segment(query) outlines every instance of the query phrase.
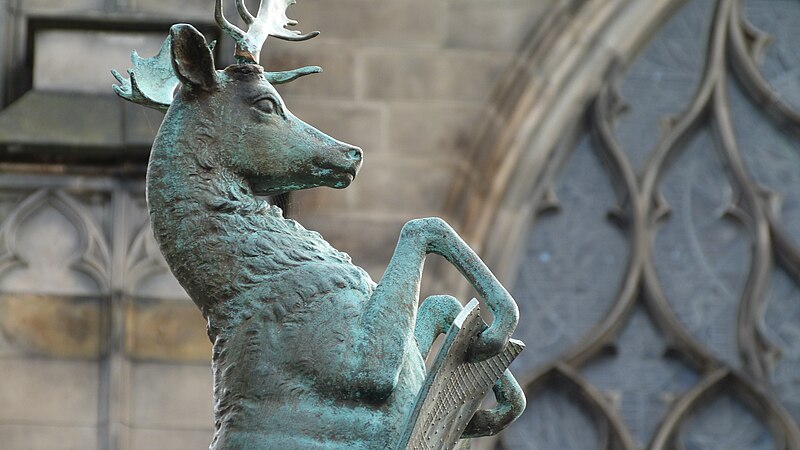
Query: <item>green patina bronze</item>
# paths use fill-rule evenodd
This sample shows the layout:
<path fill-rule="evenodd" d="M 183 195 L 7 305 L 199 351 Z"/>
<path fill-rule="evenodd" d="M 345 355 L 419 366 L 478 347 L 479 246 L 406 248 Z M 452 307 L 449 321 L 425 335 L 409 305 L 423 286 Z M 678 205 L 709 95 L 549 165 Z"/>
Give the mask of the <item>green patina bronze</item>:
<path fill-rule="evenodd" d="M 261 0 L 261 16 L 252 16 L 240 0 L 236 4 L 249 29 L 246 33 L 225 20 L 218 0 L 217 21 L 237 42 L 237 64 L 216 71 L 211 52 L 203 36 L 189 24 L 174 25 L 160 54 L 146 60 L 134 55 L 129 81 L 115 73 L 121 85 L 114 88 L 121 97 L 167 112 L 154 143 L 147 174 L 147 197 L 154 234 L 172 271 L 206 318 L 213 351 L 215 433 L 211 449 L 397 449 L 426 378 L 424 360 L 436 336 L 447 331 L 463 307 L 452 296 L 429 297 L 417 310 L 422 267 L 427 253 L 440 254 L 456 267 L 476 289 L 495 316 L 492 325 L 478 333 L 469 349 L 469 361 L 487 361 L 505 350 L 518 319 L 516 303 L 478 257 L 441 218 L 413 219 L 403 227 L 394 255 L 378 285 L 344 253 L 335 250 L 320 235 L 283 216 L 281 210 L 256 197 L 321 186 L 344 188 L 352 182 L 362 163 L 362 150 L 327 136 L 293 116 L 273 86 L 319 70 L 318 66 L 270 74 L 257 64 L 259 49 L 268 35 L 294 40 L 312 38 L 316 33 L 300 36 L 286 29 L 285 9 L 292 0 Z M 524 396 L 508 370 L 493 386 L 500 402 L 495 410 L 478 411 L 464 431 L 464 437 L 494 434 L 513 420 L 524 410 Z"/>

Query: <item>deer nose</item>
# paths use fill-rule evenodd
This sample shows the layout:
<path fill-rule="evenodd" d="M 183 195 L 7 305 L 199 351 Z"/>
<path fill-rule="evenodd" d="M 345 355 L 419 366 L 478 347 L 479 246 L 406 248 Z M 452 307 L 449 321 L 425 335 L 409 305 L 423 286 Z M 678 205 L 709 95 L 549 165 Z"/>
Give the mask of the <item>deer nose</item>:
<path fill-rule="evenodd" d="M 363 158 L 363 151 L 358 147 L 353 146 L 349 146 L 344 149 L 345 158 L 351 161 L 356 162 L 360 162 Z"/>

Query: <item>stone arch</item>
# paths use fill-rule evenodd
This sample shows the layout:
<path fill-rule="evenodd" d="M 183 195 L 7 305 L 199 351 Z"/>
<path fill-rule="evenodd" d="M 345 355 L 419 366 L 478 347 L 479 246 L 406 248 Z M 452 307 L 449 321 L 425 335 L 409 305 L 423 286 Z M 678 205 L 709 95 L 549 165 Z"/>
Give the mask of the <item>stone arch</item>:
<path fill-rule="evenodd" d="M 796 90 L 771 84 L 774 78 L 797 68 L 797 58 L 781 59 L 779 70 L 761 58 L 768 31 L 785 38 L 787 23 L 754 20 L 759 17 L 798 17 L 797 4 L 785 12 L 770 4 L 740 0 L 698 0 L 690 2 L 655 2 L 644 7 L 631 3 L 590 7 L 591 1 L 575 2 L 546 17 L 515 68 L 498 93 L 493 123 L 484 127 L 472 163 L 478 175 L 453 188 L 454 197 L 468 203 L 453 214 L 462 220 L 464 232 L 507 283 L 519 268 L 519 289 L 513 289 L 523 315 L 518 335 L 530 343 L 529 353 L 540 356 L 550 350 L 525 332 L 543 328 L 541 317 L 551 313 L 553 323 L 574 333 L 574 339 L 529 365 L 526 388 L 534 400 L 545 367 L 563 364 L 601 388 L 614 416 L 622 416 L 637 441 L 607 448 L 670 448 L 683 439 L 708 440 L 714 419 L 760 443 L 794 449 L 800 442 L 794 376 L 786 373 L 797 367 L 796 342 L 779 337 L 775 329 L 790 330 L 780 319 L 791 316 L 785 297 L 797 292 L 800 255 L 796 228 L 789 222 L 797 213 L 782 208 L 780 194 L 788 194 L 786 203 L 796 204 L 798 181 L 775 169 L 798 163 L 795 146 L 776 144 L 777 135 L 796 142 L 798 123 Z M 562 205 L 565 212 L 571 205 L 568 191 L 560 202 L 553 190 L 554 181 L 567 179 L 562 166 L 580 150 L 593 152 L 600 179 L 613 183 L 615 192 L 601 199 L 594 179 L 584 170 L 571 172 L 570 185 L 581 184 L 585 196 L 605 214 L 578 217 L 579 227 L 560 226 L 545 234 L 541 211 Z M 597 291 L 606 278 L 589 253 L 609 255 L 610 244 L 587 231 L 608 217 L 629 248 L 627 265 L 617 259 L 605 265 L 624 269 L 625 275 L 612 283 L 615 293 Z M 649 374 L 669 372 L 654 365 L 670 366 L 684 385 L 636 388 Z M 684 37 L 703 42 L 688 66 L 696 80 L 675 69 L 687 60 L 662 51 L 667 47 L 683 55 Z M 614 86 L 624 68 L 629 68 L 620 89 L 631 101 L 633 115 L 619 116 L 622 104 Z M 594 245 L 576 246 L 556 265 L 549 256 L 583 238 Z M 575 330 L 590 309 L 599 309 L 600 320 L 590 319 L 592 326 Z M 656 116 L 663 119 L 659 137 L 637 139 L 656 124 Z M 582 286 L 570 282 L 569 274 L 591 274 Z M 532 246 L 519 239 L 535 230 L 539 240 Z M 658 21 L 687 3 L 665 27 Z M 663 106 L 684 87 L 688 97 Z M 793 157 L 772 161 L 772 152 L 785 151 Z M 708 220 L 709 233 L 698 233 L 700 218 Z M 701 424 L 689 433 L 679 427 L 691 423 Z M 563 306 L 564 310 L 554 313 L 539 306 Z M 526 251 L 525 264 L 518 264 L 515 255 Z M 653 42 L 635 63 L 641 46 Z M 637 418 L 645 416 L 659 419 L 647 424 Z M 661 75 L 677 83 L 658 84 Z M 606 296 L 614 300 L 610 306 L 600 303 Z M 552 252 L 540 260 L 542 248 Z M 716 238 L 733 236 L 728 243 Z"/>
<path fill-rule="evenodd" d="M 619 0 L 572 0 L 561 2 L 545 14 L 525 40 L 507 74 L 498 84 L 474 140 L 469 163 L 474 169 L 467 176 L 457 179 L 452 186 L 446 208 L 447 213 L 459 225 L 464 237 L 479 252 L 501 280 L 510 281 L 517 264 L 519 244 L 537 208 L 547 207 L 549 197 L 544 162 L 556 157 L 559 146 L 569 145 L 587 108 L 615 71 L 631 62 L 641 48 L 659 28 L 660 24 L 686 0 L 623 1 Z"/>
<path fill-rule="evenodd" d="M 54 220 L 62 221 L 69 234 L 53 236 L 39 236 L 39 240 L 46 242 L 50 239 L 58 249 L 69 254 L 59 254 L 56 260 L 48 261 L 46 265 L 55 272 L 62 275 L 61 281 L 70 284 L 69 288 L 56 284 L 49 286 L 53 274 L 35 273 L 27 277 L 41 277 L 42 282 L 35 288 L 60 293 L 63 288 L 82 294 L 92 294 L 108 292 L 110 284 L 110 251 L 105 237 L 87 210 L 71 195 L 65 191 L 43 188 L 32 193 L 20 203 L 0 227 L 0 276 L 7 278 L 31 270 L 37 270 L 41 272 L 42 268 L 31 268 L 24 254 L 27 250 L 23 235 L 38 230 L 37 228 L 30 229 L 30 221 L 37 218 L 37 214 L 51 214 L 46 218 L 40 220 L 33 225 L 47 225 Z M 29 236 L 27 244 L 36 239 Z"/>

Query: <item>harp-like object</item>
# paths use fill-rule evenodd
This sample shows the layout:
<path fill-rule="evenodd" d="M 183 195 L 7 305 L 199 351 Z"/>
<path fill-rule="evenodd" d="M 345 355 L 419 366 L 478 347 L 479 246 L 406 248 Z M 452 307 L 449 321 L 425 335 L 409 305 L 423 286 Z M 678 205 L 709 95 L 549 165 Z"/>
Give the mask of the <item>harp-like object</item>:
<path fill-rule="evenodd" d="M 477 300 L 473 299 L 458 316 L 446 335 L 444 342 L 431 368 L 407 422 L 405 430 L 396 450 L 449 450 L 457 448 L 459 440 L 489 391 L 503 375 L 508 367 L 524 348 L 522 341 L 511 339 L 502 353 L 485 360 L 476 362 L 470 361 L 469 350 L 474 339 L 487 327 L 481 318 Z"/>

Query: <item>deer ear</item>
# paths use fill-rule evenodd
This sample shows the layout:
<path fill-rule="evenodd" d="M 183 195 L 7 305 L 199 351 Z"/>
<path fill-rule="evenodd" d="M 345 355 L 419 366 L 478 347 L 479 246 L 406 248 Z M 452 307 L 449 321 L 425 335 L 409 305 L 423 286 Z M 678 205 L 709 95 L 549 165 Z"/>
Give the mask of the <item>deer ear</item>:
<path fill-rule="evenodd" d="M 176 24 L 171 27 L 170 34 L 172 38 L 171 51 L 172 64 L 175 72 L 182 83 L 189 86 L 207 91 L 213 89 L 216 83 L 216 73 L 212 54 L 203 35 L 192 26 L 187 24 Z"/>

